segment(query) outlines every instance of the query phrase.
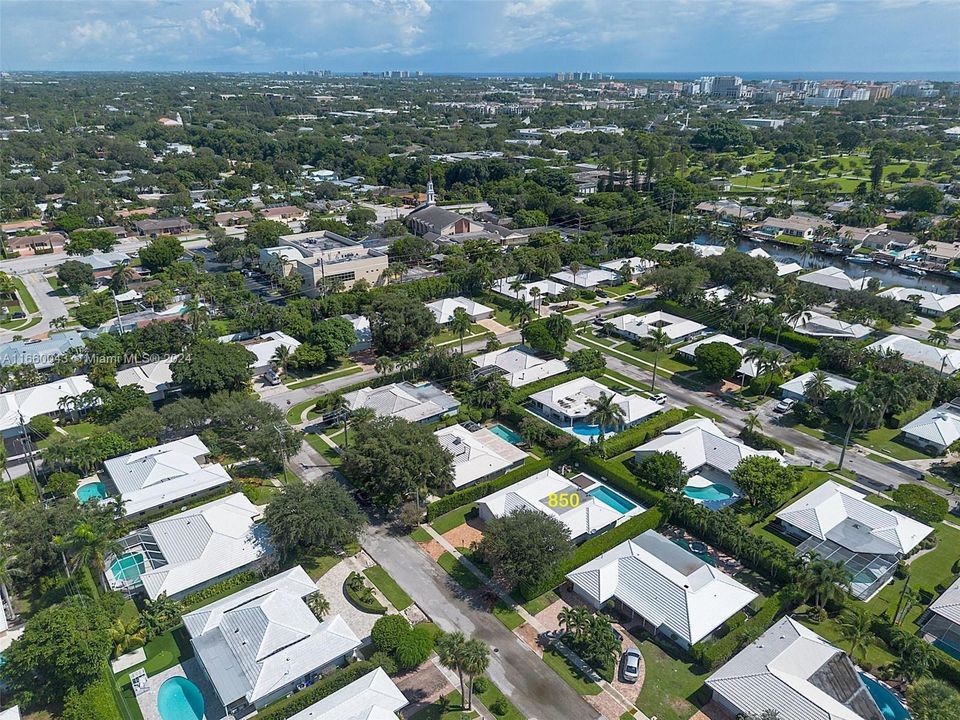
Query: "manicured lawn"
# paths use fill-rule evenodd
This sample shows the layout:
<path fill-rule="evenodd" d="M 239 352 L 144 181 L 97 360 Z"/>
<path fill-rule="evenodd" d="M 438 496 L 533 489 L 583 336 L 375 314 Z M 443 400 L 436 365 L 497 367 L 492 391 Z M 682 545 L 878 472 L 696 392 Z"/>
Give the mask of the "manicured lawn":
<path fill-rule="evenodd" d="M 560 597 L 552 590 L 524 604 L 523 607 L 528 613 L 535 616 L 557 601 Z"/>
<path fill-rule="evenodd" d="M 287 422 L 292 425 L 298 424 L 302 421 L 300 419 L 304 410 L 311 408 L 316 404 L 318 398 L 310 398 L 292 406 L 287 410 L 286 417 Z"/>
<path fill-rule="evenodd" d="M 394 579 L 380 566 L 373 566 L 365 570 L 364 574 L 390 602 L 398 611 L 402 611 L 411 605 L 413 601 Z"/>
<path fill-rule="evenodd" d="M 410 718 L 410 720 L 464 720 L 464 718 L 474 718 L 479 717 L 475 711 L 466 711 L 460 709 L 461 697 L 459 691 L 454 691 L 445 696 L 448 702 L 447 707 L 455 709 L 444 711 L 443 706 L 439 700 L 422 709 Z"/>
<path fill-rule="evenodd" d="M 416 527 L 410 534 L 411 539 L 418 543 L 426 543 L 430 541 L 432 537 L 426 530 L 421 527 Z"/>
<path fill-rule="evenodd" d="M 487 679 L 487 690 L 483 694 L 474 692 L 474 698 L 480 700 L 484 706 L 492 711 L 493 705 L 502 700 L 506 704 L 507 712 L 501 715 L 493 715 L 501 720 L 526 720 L 523 716 L 512 703 L 488 677 Z"/>
<path fill-rule="evenodd" d="M 147 643 L 143 648 L 146 656 L 145 662 L 141 663 L 119 673 L 116 677 L 118 684 L 122 686 L 129 683 L 129 676 L 132 671 L 140 668 L 144 668 L 148 676 L 153 676 L 194 656 L 185 627 L 181 627 L 159 636 Z"/>
<path fill-rule="evenodd" d="M 492 614 L 506 626 L 511 631 L 524 623 L 523 617 L 517 612 L 499 599 L 492 609 Z"/>
<path fill-rule="evenodd" d="M 906 460 L 929 459 L 929 456 L 899 442 L 894 439 L 901 434 L 900 430 L 883 427 L 861 434 L 854 435 L 855 442 L 893 457 L 899 460 Z"/>
<path fill-rule="evenodd" d="M 316 581 L 345 558 L 332 555 L 319 555 L 317 556 L 307 556 L 299 558 L 299 563 L 313 580 Z M 360 551 L 360 547 L 357 543 L 353 545 L 349 545 L 344 548 L 345 557 L 351 557 L 355 555 Z"/>
<path fill-rule="evenodd" d="M 443 534 L 467 522 L 467 517 L 476 510 L 476 503 L 471 503 L 446 513 L 435 520 L 430 524 L 438 534 Z"/>
<path fill-rule="evenodd" d="M 334 466 L 338 466 L 342 463 L 342 459 L 340 455 L 317 435 L 312 433 L 307 433 L 305 437 L 306 441 L 310 446 L 324 457 Z"/>
<path fill-rule="evenodd" d="M 459 335 L 451 330 L 447 329 L 443 329 L 436 335 L 429 340 L 430 344 L 438 345 L 454 341 L 459 346 Z M 473 336 L 482 335 L 486 333 L 491 333 L 486 328 L 476 323 L 472 323 L 464 336 L 464 342 L 467 342 Z"/>
<path fill-rule="evenodd" d="M 288 387 L 292 389 L 297 389 L 316 385 L 331 380 L 359 373 L 363 371 L 362 367 L 356 365 L 354 366 L 332 371 L 327 373 L 303 380 L 289 383 Z"/>
<path fill-rule="evenodd" d="M 823 623 L 815 623 L 800 612 L 804 610 L 803 605 L 793 613 L 793 617 L 835 645 L 846 651 L 849 651 L 849 644 L 842 637 L 839 623 L 836 618 L 831 618 Z M 867 649 L 865 659 L 859 656 L 857 661 L 862 660 L 871 667 L 876 667 L 893 662 L 896 658 L 885 649 L 876 644 L 872 644 Z"/>
<path fill-rule="evenodd" d="M 681 657 L 678 652 L 670 654 L 647 638 L 637 645 L 643 657 L 645 669 L 644 683 L 636 704 L 645 714 L 651 717 L 655 716 L 660 720 L 687 720 L 698 710 L 691 700 L 692 696 L 701 688 L 708 675 L 695 673 L 692 669 L 692 665 Z"/>
<path fill-rule="evenodd" d="M 448 552 L 444 552 L 438 559 L 438 564 L 462 587 L 467 590 L 472 590 L 482 586 L 482 581 L 470 572 L 465 566 L 460 563 L 458 559 Z"/>
<path fill-rule="evenodd" d="M 553 647 L 544 650 L 543 661 L 552 669 L 573 689 L 580 695 L 595 695 L 602 692 L 601 686 L 583 676 L 578 669 Z"/>
<path fill-rule="evenodd" d="M 13 277 L 12 280 L 16 288 L 23 307 L 27 313 L 35 313 L 39 311 L 38 305 L 37 304 L 21 279 L 17 277 Z"/>
<path fill-rule="evenodd" d="M 669 351 L 665 351 L 660 354 L 658 365 L 658 370 L 665 370 L 671 372 L 683 372 L 692 371 L 697 368 L 684 362 L 671 355 Z M 652 365 L 654 364 L 656 354 L 650 350 L 639 350 L 631 343 L 627 342 L 617 346 L 617 350 L 624 352 Z"/>

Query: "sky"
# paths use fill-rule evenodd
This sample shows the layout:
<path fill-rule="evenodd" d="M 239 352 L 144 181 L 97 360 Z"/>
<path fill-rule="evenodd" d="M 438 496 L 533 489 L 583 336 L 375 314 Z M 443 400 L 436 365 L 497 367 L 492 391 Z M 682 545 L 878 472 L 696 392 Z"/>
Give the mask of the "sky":
<path fill-rule="evenodd" d="M 590 71 L 616 73 L 723 72 L 939 72 L 960 71 L 960 2 L 953 0 L 218 0 L 0 0 L 0 70 L 231 71 L 243 72 L 329 70 L 336 72 L 377 71 L 392 69 L 468 73 Z"/>

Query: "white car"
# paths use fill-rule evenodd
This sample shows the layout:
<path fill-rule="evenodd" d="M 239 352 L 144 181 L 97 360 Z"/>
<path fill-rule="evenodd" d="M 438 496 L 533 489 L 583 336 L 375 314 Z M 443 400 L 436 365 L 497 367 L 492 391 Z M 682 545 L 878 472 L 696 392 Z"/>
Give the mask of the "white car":
<path fill-rule="evenodd" d="M 654 402 L 659 405 L 665 405 L 667 401 L 667 395 L 663 393 L 658 394 L 654 395 L 649 398 Z"/>
<path fill-rule="evenodd" d="M 622 681 L 626 683 L 636 683 L 639 677 L 639 673 L 642 657 L 638 649 L 634 647 L 630 647 L 625 651 L 621 657 L 620 673 Z"/>
<path fill-rule="evenodd" d="M 782 400 L 775 405 L 773 409 L 775 413 L 785 413 L 791 410 L 795 404 L 796 400 L 787 398 Z"/>

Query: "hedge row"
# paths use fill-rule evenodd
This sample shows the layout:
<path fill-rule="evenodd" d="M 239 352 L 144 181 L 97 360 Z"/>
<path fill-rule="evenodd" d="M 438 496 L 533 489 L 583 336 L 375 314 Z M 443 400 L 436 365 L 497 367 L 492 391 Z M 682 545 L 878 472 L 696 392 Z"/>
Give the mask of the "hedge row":
<path fill-rule="evenodd" d="M 615 487 L 647 507 L 651 507 L 659 503 L 663 496 L 661 492 L 643 484 L 620 462 L 603 459 L 597 456 L 581 452 L 576 456 L 576 460 L 580 467 L 587 473 L 598 477 L 607 483 Z"/>
<path fill-rule="evenodd" d="M 532 475 L 550 468 L 555 462 L 551 457 L 531 462 L 527 461 L 523 465 L 492 480 L 476 484 L 449 494 L 427 506 L 427 520 L 430 521 L 452 510 L 467 504 L 474 502 Z M 562 461 L 559 457 L 556 462 Z M 567 458 L 565 453 L 562 458 Z"/>
<path fill-rule="evenodd" d="M 664 518 L 663 513 L 659 507 L 654 507 L 612 529 L 594 536 L 579 546 L 571 556 L 557 567 L 552 576 L 535 585 L 523 583 L 517 588 L 517 592 L 524 601 L 529 601 L 558 586 L 563 582 L 566 574 L 626 541 L 650 529 L 659 528 Z"/>
<path fill-rule="evenodd" d="M 720 666 L 749 644 L 754 641 L 771 626 L 777 617 L 787 611 L 788 608 L 780 591 L 768 597 L 756 614 L 722 638 L 698 643 L 692 646 L 691 654 L 696 662 L 706 670 L 712 670 Z"/>
<path fill-rule="evenodd" d="M 586 377 L 595 380 L 603 375 L 604 369 L 600 368 L 586 372 L 571 370 L 537 381 L 522 386 L 512 391 L 511 400 L 518 403 L 524 400 L 533 394 L 581 377 Z"/>
<path fill-rule="evenodd" d="M 186 613 L 194 610 L 217 598 L 231 594 L 256 582 L 259 578 L 253 570 L 246 570 L 188 595 L 181 602 L 182 612 Z"/>
<path fill-rule="evenodd" d="M 541 428 L 545 436 L 552 439 L 552 442 L 545 443 L 548 451 L 571 446 L 578 442 L 574 437 L 534 413 L 525 410 L 519 405 L 509 401 L 500 408 L 500 418 L 513 425 L 519 432 L 521 423 L 532 424 Z"/>
<path fill-rule="evenodd" d="M 361 661 L 336 670 L 321 679 L 310 687 L 287 698 L 280 700 L 256 715 L 261 720 L 285 720 L 289 718 L 353 682 L 375 669 L 377 665 L 368 661 Z"/>
<path fill-rule="evenodd" d="M 624 452 L 631 450 L 655 437 L 667 429 L 691 417 L 695 414 L 693 410 L 688 409 L 672 408 L 632 427 L 626 429 L 605 441 L 604 450 L 608 456 L 616 456 Z"/>

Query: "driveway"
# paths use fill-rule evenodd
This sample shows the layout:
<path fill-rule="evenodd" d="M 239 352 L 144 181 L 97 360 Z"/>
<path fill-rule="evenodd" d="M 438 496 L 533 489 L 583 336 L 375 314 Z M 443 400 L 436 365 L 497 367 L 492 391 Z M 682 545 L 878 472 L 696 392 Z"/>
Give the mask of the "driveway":
<path fill-rule="evenodd" d="M 592 720 L 600 715 L 538 658 L 532 650 L 493 616 L 471 605 L 462 589 L 438 566 L 430 561 L 409 537 L 392 535 L 387 528 L 370 526 L 361 537 L 363 548 L 399 582 L 421 608 L 445 631 L 460 630 L 469 636 L 483 640 L 491 649 L 489 675 L 500 689 L 510 698 L 528 720 Z"/>
<path fill-rule="evenodd" d="M 376 564 L 363 551 L 355 556 L 346 558 L 320 577 L 316 583 L 318 589 L 330 603 L 329 617 L 339 614 L 360 639 L 365 641 L 369 638 L 374 624 L 381 615 L 363 612 L 351 603 L 346 597 L 343 584 L 351 572 L 360 572 Z M 383 597 L 374 588 L 374 592 L 379 596 L 380 602 L 388 605 Z M 367 586 L 372 587 L 372 583 L 367 580 Z"/>
<path fill-rule="evenodd" d="M 60 297 L 54 294 L 54 291 L 45 277 L 38 272 L 17 275 L 23 280 L 29 293 L 37 304 L 41 319 L 39 323 L 20 333 L 0 329 L 0 342 L 16 334 L 20 334 L 30 337 L 38 337 L 49 333 L 51 319 L 58 317 L 66 317 L 68 313 L 67 309 Z M 32 317 L 38 313 L 28 313 Z"/>

